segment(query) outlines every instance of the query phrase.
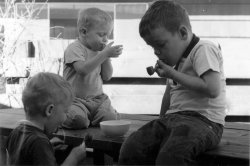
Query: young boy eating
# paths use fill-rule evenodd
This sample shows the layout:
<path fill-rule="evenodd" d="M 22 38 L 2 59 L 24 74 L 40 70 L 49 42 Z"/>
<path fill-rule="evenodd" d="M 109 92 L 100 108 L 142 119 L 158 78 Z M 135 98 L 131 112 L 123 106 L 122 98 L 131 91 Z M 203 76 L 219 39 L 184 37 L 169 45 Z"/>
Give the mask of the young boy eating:
<path fill-rule="evenodd" d="M 147 44 L 153 48 L 155 54 L 159 59 L 155 67 L 156 73 L 161 77 L 167 78 L 167 86 L 162 101 L 160 113 L 160 119 L 154 120 L 143 126 L 137 131 L 129 136 L 122 146 L 120 154 L 119 163 L 125 165 L 196 165 L 196 160 L 198 155 L 207 150 L 217 146 L 222 136 L 226 113 L 225 110 L 226 106 L 225 93 L 226 86 L 223 68 L 223 61 L 220 49 L 212 42 L 201 40 L 193 34 L 187 11 L 179 4 L 174 1 L 169 1 L 159 0 L 152 4 L 142 18 L 139 27 L 140 34 Z"/>
<path fill-rule="evenodd" d="M 53 166 L 57 165 L 52 144 L 50 142 L 48 135 L 56 131 L 57 127 L 61 125 L 65 120 L 69 105 L 70 106 L 73 99 L 73 95 L 72 90 L 70 84 L 61 77 L 61 76 L 51 73 L 38 73 L 29 80 L 22 94 L 22 99 L 24 107 L 25 115 L 26 119 L 20 122 L 20 123 L 11 133 L 8 138 L 7 143 L 7 149 L 9 157 L 8 161 L 10 165 L 40 165 Z M 62 165 L 77 165 L 78 162 L 85 158 L 86 154 L 85 145 L 84 143 L 79 146 L 74 148 L 69 155 L 65 160 Z"/>
<path fill-rule="evenodd" d="M 113 73 L 113 69 L 111 61 L 111 58 L 117 58 L 122 52 L 122 45 L 112 45 L 112 42 L 108 44 L 108 39 L 113 29 L 113 22 L 111 16 L 103 10 L 96 8 L 87 8 L 79 13 L 77 25 L 79 36 L 77 40 L 76 40 L 68 46 L 64 53 L 64 64 L 63 77 L 72 85 L 75 96 L 75 98 L 71 106 L 67 115 L 67 119 L 63 125 L 63 127 L 70 129 L 76 129 L 87 128 L 90 126 L 98 126 L 101 121 L 117 119 L 117 112 L 112 106 L 109 98 L 103 91 L 103 82 L 111 79 Z"/>

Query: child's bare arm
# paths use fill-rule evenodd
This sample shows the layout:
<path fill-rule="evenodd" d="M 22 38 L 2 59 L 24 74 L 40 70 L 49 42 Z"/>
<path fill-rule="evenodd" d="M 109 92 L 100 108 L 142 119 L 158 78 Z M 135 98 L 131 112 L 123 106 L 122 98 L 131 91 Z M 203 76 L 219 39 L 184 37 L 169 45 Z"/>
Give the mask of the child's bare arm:
<path fill-rule="evenodd" d="M 65 160 L 62 165 L 63 166 L 74 166 L 75 164 L 75 166 L 79 163 L 78 162 L 86 158 L 86 151 L 85 142 L 82 143 L 82 144 L 72 149 L 71 153 L 69 155 Z"/>
<path fill-rule="evenodd" d="M 113 73 L 113 69 L 112 65 L 111 60 L 110 58 L 106 58 L 108 59 L 106 60 L 102 63 L 101 70 L 101 75 L 103 80 L 107 80 L 106 81 L 111 79 Z M 118 57 L 122 52 L 122 45 L 118 45 L 114 47 L 118 47 L 119 48 L 118 51 Z M 113 43 L 112 41 L 111 45 Z"/>
<path fill-rule="evenodd" d="M 166 89 L 163 97 L 161 106 L 160 115 L 159 114 L 160 117 L 164 116 L 166 112 L 169 108 L 170 104 L 170 87 L 169 82 L 166 87 Z"/>
<path fill-rule="evenodd" d="M 104 61 L 101 67 L 101 75 L 102 79 L 106 81 L 111 79 L 113 73 L 113 69 L 110 58 L 109 58 L 105 61 Z"/>
<path fill-rule="evenodd" d="M 166 64 L 159 60 L 157 62 L 159 66 L 156 71 L 159 76 L 168 78 L 172 79 L 177 82 L 188 88 L 203 94 L 209 97 L 214 98 L 218 96 L 220 92 L 220 77 L 219 73 L 211 70 L 209 70 L 206 72 L 200 77 L 193 76 L 183 73 L 177 71 L 170 66 L 166 65 Z"/>
<path fill-rule="evenodd" d="M 119 45 L 113 46 L 111 45 L 114 43 L 110 43 L 105 47 L 103 51 L 102 51 L 97 55 L 91 58 L 86 61 L 78 61 L 74 63 L 73 64 L 74 68 L 78 74 L 86 75 L 93 71 L 93 70 L 99 66 L 105 61 L 109 58 L 117 57 L 121 54 L 122 48 L 123 47 Z"/>

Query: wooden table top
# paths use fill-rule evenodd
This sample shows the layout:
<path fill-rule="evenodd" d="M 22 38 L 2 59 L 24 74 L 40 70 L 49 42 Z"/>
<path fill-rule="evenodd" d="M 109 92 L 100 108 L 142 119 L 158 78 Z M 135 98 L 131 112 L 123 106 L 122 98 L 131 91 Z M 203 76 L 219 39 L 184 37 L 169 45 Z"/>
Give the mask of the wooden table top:
<path fill-rule="evenodd" d="M 104 135 L 98 127 L 86 129 L 78 130 L 70 130 L 60 129 L 55 135 L 59 136 L 67 142 L 76 145 L 81 143 L 86 134 L 90 134 L 93 136 L 93 140 L 91 144 L 87 145 L 91 148 L 97 148 L 100 150 L 104 150 L 117 151 L 120 147 L 123 142 L 130 134 L 149 121 L 157 118 L 157 116 L 141 115 L 130 115 L 124 114 L 121 119 L 127 119 L 132 122 L 129 130 L 124 137 L 108 137 Z M 209 155 L 223 156 L 241 159 L 249 160 L 250 140 L 250 123 L 230 122 L 226 122 L 224 129 L 223 136 L 218 148 L 207 152 L 205 153 Z M 19 121 L 25 118 L 23 109 L 2 109 L 0 112 L 0 135 L 6 135 L 5 131 L 7 130 L 7 133 L 17 126 Z"/>

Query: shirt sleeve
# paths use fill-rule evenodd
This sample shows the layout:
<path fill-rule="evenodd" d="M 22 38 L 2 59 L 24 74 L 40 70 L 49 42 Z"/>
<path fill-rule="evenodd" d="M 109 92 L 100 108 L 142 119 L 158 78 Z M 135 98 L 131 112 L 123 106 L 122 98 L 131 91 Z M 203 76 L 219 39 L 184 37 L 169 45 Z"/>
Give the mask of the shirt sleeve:
<path fill-rule="evenodd" d="M 64 55 L 64 60 L 65 62 L 63 63 L 68 64 L 72 64 L 73 62 L 80 61 L 85 61 L 86 59 L 86 55 L 87 55 L 85 50 L 82 48 L 80 47 L 82 46 L 71 44 L 73 45 L 71 45 L 65 50 Z"/>
<path fill-rule="evenodd" d="M 50 140 L 42 139 L 38 139 L 34 142 L 32 150 L 33 160 L 34 165 L 37 165 L 56 166 L 57 164 L 54 154 L 54 151 L 52 146 L 49 141 Z"/>
<path fill-rule="evenodd" d="M 193 67 L 194 69 L 200 77 L 202 75 L 209 70 L 216 71 L 216 72 L 220 72 L 220 56 L 219 51 L 215 46 L 205 45 L 201 45 L 196 51 L 192 60 Z"/>

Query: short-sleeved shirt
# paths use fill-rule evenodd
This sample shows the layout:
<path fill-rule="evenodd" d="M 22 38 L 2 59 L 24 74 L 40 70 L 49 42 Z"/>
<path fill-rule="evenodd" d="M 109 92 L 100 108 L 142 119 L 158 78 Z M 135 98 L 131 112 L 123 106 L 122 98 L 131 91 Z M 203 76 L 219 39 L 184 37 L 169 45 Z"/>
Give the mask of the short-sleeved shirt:
<path fill-rule="evenodd" d="M 220 49 L 214 44 L 212 42 L 200 40 L 194 47 L 191 51 L 187 58 L 183 58 L 178 68 L 178 71 L 185 73 L 192 76 L 201 77 L 206 71 L 211 70 L 220 73 L 220 93 L 218 97 L 214 98 L 210 98 L 196 91 L 191 90 L 185 87 L 180 84 L 175 85 L 172 80 L 168 80 L 170 84 L 171 88 L 170 93 L 170 107 L 167 113 L 171 113 L 181 111 L 195 111 L 203 115 L 212 121 L 224 125 L 225 121 L 224 121 L 226 114 L 226 85 L 223 67 L 223 60 Z"/>
<path fill-rule="evenodd" d="M 57 165 L 55 157 L 53 148 L 48 138 L 41 129 L 37 128 L 37 127 L 25 124 L 22 123 L 12 131 L 7 140 L 7 148 L 9 156 L 9 164 L 12 165 L 40 165 L 53 166 Z"/>
<path fill-rule="evenodd" d="M 64 53 L 64 63 L 63 76 L 72 86 L 75 93 L 76 97 L 80 98 L 84 98 L 97 96 L 102 94 L 103 92 L 103 87 L 102 89 L 103 82 L 100 74 L 101 72 L 101 66 L 99 66 L 90 73 L 89 74 L 84 76 L 77 73 L 75 69 L 74 68 L 73 63 L 77 61 L 85 61 L 97 56 L 98 52 L 94 51 L 91 50 L 86 47 L 77 39 L 72 43 L 68 46 Z"/>

